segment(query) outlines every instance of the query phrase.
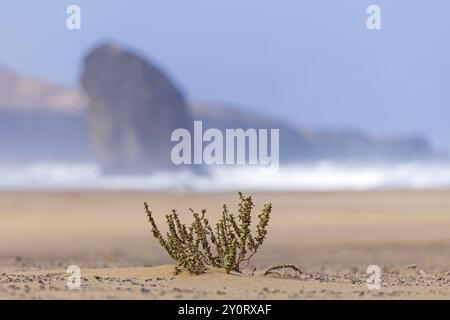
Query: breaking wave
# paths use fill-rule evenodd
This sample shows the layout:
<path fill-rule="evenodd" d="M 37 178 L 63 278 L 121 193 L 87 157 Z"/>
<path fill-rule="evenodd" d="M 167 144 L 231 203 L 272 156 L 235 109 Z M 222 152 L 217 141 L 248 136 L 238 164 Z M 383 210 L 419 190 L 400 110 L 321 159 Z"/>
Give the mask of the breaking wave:
<path fill-rule="evenodd" d="M 276 171 L 269 168 L 246 167 L 232 168 L 213 168 L 209 174 L 197 174 L 189 171 L 171 172 L 166 172 L 145 176 L 104 176 L 95 164 L 40 163 L 27 166 L 0 166 L 0 189 L 5 190 L 139 190 L 166 191 L 224 191 L 233 190 L 278 191 L 318 191 L 351 190 L 396 189 L 425 189 L 446 188 L 450 187 L 450 164 L 434 163 L 408 163 L 385 166 L 345 166 L 334 164 L 330 162 L 321 162 L 314 165 L 301 165 L 282 167 Z"/>

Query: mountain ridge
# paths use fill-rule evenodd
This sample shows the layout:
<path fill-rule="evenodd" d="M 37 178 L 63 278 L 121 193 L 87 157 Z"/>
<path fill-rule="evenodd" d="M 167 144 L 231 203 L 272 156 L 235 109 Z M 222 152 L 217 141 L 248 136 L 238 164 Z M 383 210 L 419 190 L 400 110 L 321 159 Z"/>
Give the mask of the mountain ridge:
<path fill-rule="evenodd" d="M 26 75 L 20 75 L 4 67 L 0 66 L 0 108 L 11 108 L 25 111 L 27 110 L 31 111 L 37 109 L 46 109 L 64 112 L 78 112 L 85 108 L 85 102 L 82 94 L 76 89 L 67 88 L 63 86 L 55 84 L 49 81 Z"/>

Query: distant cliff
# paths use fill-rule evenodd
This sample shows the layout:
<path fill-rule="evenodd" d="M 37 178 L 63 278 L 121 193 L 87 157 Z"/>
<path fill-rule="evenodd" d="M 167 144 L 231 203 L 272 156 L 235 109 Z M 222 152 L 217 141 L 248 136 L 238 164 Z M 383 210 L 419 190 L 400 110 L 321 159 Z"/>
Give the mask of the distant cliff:
<path fill-rule="evenodd" d="M 83 93 L 74 89 L 69 89 L 40 80 L 15 74 L 0 68 L 0 162 L 73 161 L 97 161 L 106 173 L 145 173 L 174 169 L 170 160 L 170 134 L 174 128 L 191 128 L 193 120 L 202 120 L 205 126 L 221 129 L 232 128 L 280 128 L 280 163 L 313 162 L 324 159 L 332 161 L 370 163 L 432 160 L 439 156 L 425 137 L 417 136 L 381 136 L 371 135 L 361 130 L 342 129 L 312 130 L 297 127 L 282 120 L 242 111 L 237 107 L 212 104 L 188 104 L 177 87 L 158 67 L 132 52 L 107 44 L 94 49 L 85 59 L 82 80 Z"/>

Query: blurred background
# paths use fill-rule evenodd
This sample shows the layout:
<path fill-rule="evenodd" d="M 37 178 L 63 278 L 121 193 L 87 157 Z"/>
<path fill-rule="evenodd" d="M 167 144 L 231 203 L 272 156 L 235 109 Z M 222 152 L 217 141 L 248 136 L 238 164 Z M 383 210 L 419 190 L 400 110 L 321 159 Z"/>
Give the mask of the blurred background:
<path fill-rule="evenodd" d="M 375 1 L 381 8 L 382 29 L 370 31 L 366 26 L 366 9 L 374 1 L 255 1 L 132 1 L 50 1 L 31 2 L 20 0 L 1 3 L 0 34 L 3 43 L 0 52 L 0 189 L 5 190 L 41 189 L 122 189 L 212 191 L 233 190 L 362 190 L 375 189 L 446 188 L 450 186 L 449 138 L 450 96 L 450 46 L 447 39 L 450 22 L 446 17 L 450 3 L 444 0 L 434 0 L 432 5 L 423 1 Z M 203 120 L 205 128 L 280 128 L 280 169 L 275 172 L 263 172 L 254 166 L 174 167 L 170 159 L 170 134 L 174 128 L 191 128 L 193 120 Z M 73 3 L 81 7 L 81 30 L 66 29 L 67 7 Z"/>
<path fill-rule="evenodd" d="M 237 190 L 255 196 L 255 215 L 267 201 L 274 205 L 269 239 L 253 262 L 258 269 L 281 263 L 296 263 L 309 272 L 352 275 L 359 271 L 365 279 L 367 266 L 374 264 L 412 282 L 410 275 L 438 271 L 448 275 L 450 262 L 450 88 L 449 0 L 401 0 L 221 1 L 193 0 L 114 0 L 52 0 L 36 1 L 14 0 L 0 3 L 0 190 L 0 274 L 14 270 L 65 270 L 70 263 L 85 268 L 95 267 L 154 266 L 173 262 L 152 238 L 142 202 L 148 201 L 159 225 L 164 225 L 164 214 L 175 207 L 186 222 L 190 220 L 189 208 L 206 209 L 212 222 L 219 219 L 224 202 L 237 212 Z M 203 120 L 203 129 L 280 129 L 279 170 L 270 170 L 253 165 L 174 165 L 171 160 L 171 133 L 178 128 L 192 129 L 194 120 Z M 81 9 L 81 30 L 71 30 L 66 27 L 68 6 L 75 4 Z M 375 3 L 381 10 L 381 30 L 367 29 L 367 8 Z M 438 277 L 420 282 L 424 290 L 440 292 L 444 285 Z M 0 293 L 16 292 L 6 281 Z M 405 282 L 405 292 L 419 283 Z M 406 265 L 420 266 L 411 272 Z"/>

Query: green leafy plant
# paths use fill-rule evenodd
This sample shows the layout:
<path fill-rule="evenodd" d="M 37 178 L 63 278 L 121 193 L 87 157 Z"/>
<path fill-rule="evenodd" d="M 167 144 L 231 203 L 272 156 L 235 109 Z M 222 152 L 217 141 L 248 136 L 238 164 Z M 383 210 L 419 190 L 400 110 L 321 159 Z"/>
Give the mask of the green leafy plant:
<path fill-rule="evenodd" d="M 232 271 L 239 272 L 249 264 L 250 259 L 254 256 L 265 240 L 267 235 L 267 229 L 273 204 L 265 204 L 258 217 L 255 233 L 251 233 L 252 212 L 254 204 L 251 196 L 245 197 L 239 192 L 239 207 L 237 215 L 230 213 L 227 205 L 223 205 L 222 216 L 213 228 L 206 216 L 206 210 L 201 210 L 199 214 L 190 208 L 193 220 L 189 227 L 181 222 L 178 213 L 174 210 L 166 216 L 168 230 L 164 238 L 155 221 L 147 203 L 143 204 L 150 223 L 153 235 L 167 252 L 171 258 L 175 260 L 178 267 L 184 268 L 195 274 L 202 274 L 208 266 L 225 269 L 228 274 Z"/>

